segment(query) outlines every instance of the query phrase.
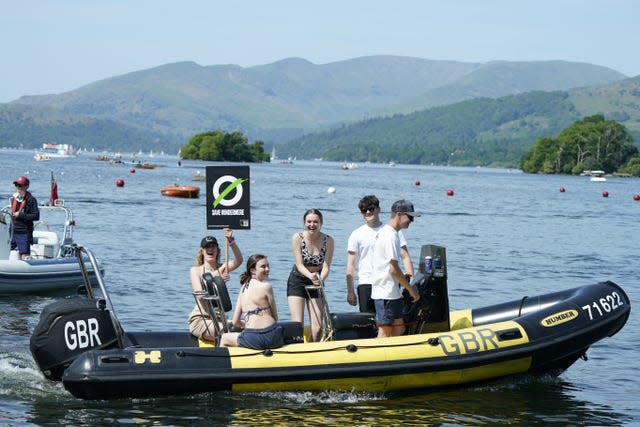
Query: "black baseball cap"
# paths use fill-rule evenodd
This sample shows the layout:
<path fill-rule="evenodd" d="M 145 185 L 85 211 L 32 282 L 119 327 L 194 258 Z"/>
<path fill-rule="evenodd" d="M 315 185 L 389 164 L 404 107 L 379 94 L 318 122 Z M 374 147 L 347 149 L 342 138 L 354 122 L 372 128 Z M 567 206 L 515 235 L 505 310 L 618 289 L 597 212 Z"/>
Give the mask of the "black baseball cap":
<path fill-rule="evenodd" d="M 392 206 L 391 210 L 392 212 L 403 213 L 413 217 L 419 217 L 423 214 L 414 210 L 414 205 L 408 200 L 403 199 L 395 202 Z"/>
<path fill-rule="evenodd" d="M 205 248 L 211 246 L 218 246 L 218 243 L 216 238 L 212 236 L 205 236 L 201 241 L 201 245 L 200 243 L 201 248 Z"/>

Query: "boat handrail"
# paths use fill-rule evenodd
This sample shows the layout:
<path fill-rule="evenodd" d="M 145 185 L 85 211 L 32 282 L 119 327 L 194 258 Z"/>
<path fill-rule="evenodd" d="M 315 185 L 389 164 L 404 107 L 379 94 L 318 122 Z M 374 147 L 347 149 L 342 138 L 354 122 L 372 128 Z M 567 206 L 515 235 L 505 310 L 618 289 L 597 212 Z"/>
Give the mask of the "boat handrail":
<path fill-rule="evenodd" d="M 74 251 L 70 250 L 70 246 L 73 242 L 73 228 L 76 224 L 73 215 L 73 211 L 64 205 L 64 201 L 57 200 L 55 204 L 42 204 L 38 206 L 40 210 L 59 212 L 64 212 L 65 217 L 63 227 L 60 235 L 59 242 L 56 253 L 53 257 L 69 257 L 74 255 Z M 39 220 L 34 222 L 34 227 L 44 227 L 48 232 L 52 224 L 44 219 Z M 56 233 L 60 233 L 59 225 L 55 223 Z M 6 209 L 10 213 L 10 206 L 2 209 L 3 214 Z"/>
<path fill-rule="evenodd" d="M 316 290 L 318 291 L 318 298 L 323 307 L 320 307 L 320 313 L 317 313 L 313 307 L 311 306 L 315 316 L 319 318 L 321 323 L 321 333 L 320 342 L 324 342 L 333 340 L 334 334 L 334 330 L 332 318 L 324 290 L 324 282 L 320 277 L 319 273 L 315 273 L 320 283 L 319 285 L 307 285 L 305 288 L 308 297 L 311 298 L 309 291 Z"/>
<path fill-rule="evenodd" d="M 4 207 L 0 209 L 0 223 L 4 223 L 6 224 L 10 223 L 11 214 L 10 207 Z"/>
<path fill-rule="evenodd" d="M 215 346 L 219 346 L 222 334 L 229 331 L 228 323 L 226 315 L 226 311 L 230 310 L 231 306 L 226 285 L 220 276 L 213 276 L 211 273 L 207 272 L 201 276 L 200 281 L 203 290 L 193 292 L 196 305 L 204 319 L 205 327 L 210 336 L 214 337 Z M 206 317 L 210 317 L 213 333 L 210 329 Z M 204 308 L 198 301 L 199 296 L 204 302 Z"/>
<path fill-rule="evenodd" d="M 74 243 L 70 246 L 74 249 L 78 261 L 83 278 L 84 286 L 87 292 L 87 296 L 90 298 L 95 298 L 94 293 L 93 286 L 88 273 L 84 260 L 83 253 L 86 254 L 94 272 L 106 308 L 108 308 L 110 312 L 110 317 L 116 333 L 118 342 L 120 348 L 124 348 L 124 333 L 106 288 L 97 260 L 92 251 L 91 251 L 81 246 Z"/>

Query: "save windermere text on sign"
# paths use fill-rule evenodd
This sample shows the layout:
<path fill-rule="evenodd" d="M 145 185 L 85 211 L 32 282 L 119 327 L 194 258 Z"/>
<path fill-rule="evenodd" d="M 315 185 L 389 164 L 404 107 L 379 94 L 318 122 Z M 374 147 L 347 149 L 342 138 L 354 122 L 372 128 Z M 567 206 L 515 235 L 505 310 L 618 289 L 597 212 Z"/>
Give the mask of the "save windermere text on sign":
<path fill-rule="evenodd" d="M 206 166 L 206 187 L 207 229 L 221 229 L 227 227 L 233 229 L 250 229 L 250 170 L 248 166 Z"/>

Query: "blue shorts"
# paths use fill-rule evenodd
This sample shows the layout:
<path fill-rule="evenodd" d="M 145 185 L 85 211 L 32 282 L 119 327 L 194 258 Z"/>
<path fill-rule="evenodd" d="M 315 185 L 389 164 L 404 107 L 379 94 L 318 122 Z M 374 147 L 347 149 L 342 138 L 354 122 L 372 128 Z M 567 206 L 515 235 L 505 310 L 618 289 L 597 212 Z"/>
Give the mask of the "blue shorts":
<path fill-rule="evenodd" d="M 30 253 L 30 245 L 29 238 L 28 234 L 13 234 L 11 242 L 11 250 L 17 249 L 20 255 L 26 254 L 29 255 Z"/>
<path fill-rule="evenodd" d="M 400 299 L 390 300 L 374 300 L 375 309 L 376 313 L 376 322 L 380 325 L 392 325 L 394 320 L 403 318 L 404 301 L 401 297 Z"/>
<path fill-rule="evenodd" d="M 264 349 L 280 347 L 284 345 L 284 328 L 276 323 L 274 324 L 262 329 L 246 329 L 241 332 L 237 339 L 238 345 L 243 347 L 260 350 Z"/>

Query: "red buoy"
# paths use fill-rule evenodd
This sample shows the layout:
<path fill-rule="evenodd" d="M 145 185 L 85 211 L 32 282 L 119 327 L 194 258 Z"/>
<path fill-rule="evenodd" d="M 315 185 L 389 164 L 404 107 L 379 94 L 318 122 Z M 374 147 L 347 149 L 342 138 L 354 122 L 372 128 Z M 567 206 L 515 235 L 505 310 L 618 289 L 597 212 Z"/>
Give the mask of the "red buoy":
<path fill-rule="evenodd" d="M 602 193 L 602 197 L 607 198 L 609 195 L 608 191 L 603 191 Z"/>
<path fill-rule="evenodd" d="M 559 190 L 559 192 L 564 193 L 566 191 L 564 187 L 560 187 Z"/>
<path fill-rule="evenodd" d="M 116 179 L 116 185 L 119 187 L 123 187 L 125 183 L 123 179 Z"/>
<path fill-rule="evenodd" d="M 447 189 L 446 194 L 448 196 L 453 196 L 454 194 L 454 190 L 452 189 Z"/>
<path fill-rule="evenodd" d="M 136 172 L 135 168 L 131 168 L 130 171 L 130 173 L 135 173 Z"/>
<path fill-rule="evenodd" d="M 634 194 L 633 199 L 633 200 L 638 201 L 640 201 L 640 194 Z"/>

